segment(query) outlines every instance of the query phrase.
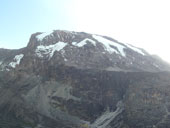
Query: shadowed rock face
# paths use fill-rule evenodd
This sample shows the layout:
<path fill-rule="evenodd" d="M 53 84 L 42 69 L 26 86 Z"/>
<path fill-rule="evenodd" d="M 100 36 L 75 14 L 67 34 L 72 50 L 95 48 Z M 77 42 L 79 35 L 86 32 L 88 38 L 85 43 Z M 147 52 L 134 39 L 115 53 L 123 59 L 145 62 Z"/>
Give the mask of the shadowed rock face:
<path fill-rule="evenodd" d="M 0 127 L 7 128 L 24 128 L 28 127 L 35 128 L 119 128 L 169 128 L 170 100 L 170 73 L 166 72 L 170 69 L 168 64 L 159 59 L 154 58 L 142 49 L 126 45 L 108 37 L 98 36 L 85 33 L 62 31 L 57 30 L 49 33 L 36 33 L 32 35 L 26 48 L 18 50 L 8 50 L 0 49 L 0 62 L 0 98 Z"/>

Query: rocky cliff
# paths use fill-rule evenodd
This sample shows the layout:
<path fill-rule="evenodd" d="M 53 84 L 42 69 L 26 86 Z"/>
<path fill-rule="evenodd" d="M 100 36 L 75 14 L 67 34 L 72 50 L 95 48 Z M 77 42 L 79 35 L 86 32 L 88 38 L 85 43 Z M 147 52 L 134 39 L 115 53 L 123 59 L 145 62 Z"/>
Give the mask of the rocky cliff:
<path fill-rule="evenodd" d="M 160 59 L 155 58 L 144 50 L 128 44 L 124 44 L 109 37 L 79 32 L 74 32 L 57 30 L 46 33 L 34 33 L 31 37 L 27 47 L 17 50 L 0 49 L 0 94 L 1 98 L 0 103 L 0 127 L 5 128 L 169 128 L 170 115 L 170 72 L 169 74 L 170 66 Z"/>

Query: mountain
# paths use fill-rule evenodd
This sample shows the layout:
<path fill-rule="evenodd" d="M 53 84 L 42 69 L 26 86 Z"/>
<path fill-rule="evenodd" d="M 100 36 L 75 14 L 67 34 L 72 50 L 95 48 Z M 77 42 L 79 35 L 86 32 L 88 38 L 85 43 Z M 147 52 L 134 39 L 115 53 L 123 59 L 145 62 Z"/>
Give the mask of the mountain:
<path fill-rule="evenodd" d="M 138 48 L 129 44 L 125 44 L 109 37 L 81 32 L 74 32 L 68 31 L 56 30 L 54 31 L 41 33 L 39 32 L 32 35 L 28 44 L 25 48 L 16 50 L 0 49 L 0 94 L 1 98 L 0 103 L 0 127 L 5 128 L 169 128 L 170 126 L 170 79 L 170 65 L 157 57 L 149 54 L 144 49 Z"/>

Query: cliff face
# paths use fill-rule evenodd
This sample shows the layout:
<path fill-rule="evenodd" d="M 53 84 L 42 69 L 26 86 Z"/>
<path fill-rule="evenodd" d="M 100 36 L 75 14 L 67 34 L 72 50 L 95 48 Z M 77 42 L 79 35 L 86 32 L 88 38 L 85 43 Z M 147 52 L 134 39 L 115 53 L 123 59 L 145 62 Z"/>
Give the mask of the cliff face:
<path fill-rule="evenodd" d="M 170 71 L 169 65 L 162 61 L 154 58 L 142 49 L 126 44 L 121 43 L 111 38 L 92 34 L 63 31 L 58 30 L 48 33 L 36 33 L 32 35 L 28 44 L 27 47 L 19 50 L 0 50 L 0 62 L 0 94 L 1 98 L 0 103 L 0 127 L 20 127 L 67 128 L 153 128 L 162 128 L 169 127 L 170 94 L 168 93 L 170 88 L 170 74 L 164 71 Z"/>

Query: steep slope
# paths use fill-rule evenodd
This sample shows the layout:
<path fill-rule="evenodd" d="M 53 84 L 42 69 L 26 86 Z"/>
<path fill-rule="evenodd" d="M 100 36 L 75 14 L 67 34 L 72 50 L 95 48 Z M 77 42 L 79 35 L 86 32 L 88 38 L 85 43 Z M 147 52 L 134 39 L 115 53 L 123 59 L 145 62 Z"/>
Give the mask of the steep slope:
<path fill-rule="evenodd" d="M 36 33 L 32 35 L 26 48 L 18 50 L 8 50 L 0 49 L 0 94 L 1 98 L 0 103 L 0 127 L 6 128 L 10 127 L 15 128 L 86 128 L 153 128 L 169 128 L 170 95 L 169 93 L 170 87 L 170 73 L 166 72 L 170 70 L 170 66 L 161 60 L 150 55 L 144 50 L 128 44 L 121 43 L 109 37 L 82 33 L 57 30 L 47 33 Z"/>

